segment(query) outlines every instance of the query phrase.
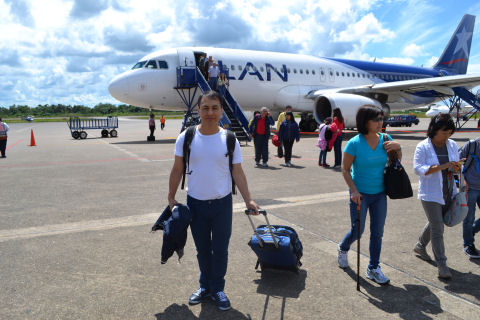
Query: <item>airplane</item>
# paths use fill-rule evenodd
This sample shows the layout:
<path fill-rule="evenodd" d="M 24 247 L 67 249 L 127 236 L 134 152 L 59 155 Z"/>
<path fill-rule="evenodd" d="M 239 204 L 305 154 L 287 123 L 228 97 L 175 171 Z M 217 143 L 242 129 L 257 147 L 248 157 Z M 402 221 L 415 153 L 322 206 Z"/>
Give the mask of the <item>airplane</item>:
<path fill-rule="evenodd" d="M 329 58 L 322 58 L 308 55 L 206 47 L 186 47 L 162 50 L 144 56 L 129 70 L 112 79 L 108 88 L 112 97 L 124 103 L 149 109 L 168 110 L 186 110 L 187 106 L 173 88 L 177 86 L 177 70 L 184 66 L 195 67 L 203 53 L 214 57 L 221 71 L 227 73 L 230 84 L 230 91 L 243 110 L 250 111 L 258 110 L 264 106 L 269 107 L 273 114 L 283 111 L 286 106 L 293 106 L 293 111 L 302 113 L 301 129 L 307 131 L 315 131 L 325 118 L 331 116 L 333 108 L 340 107 L 347 129 L 356 127 L 355 115 L 361 105 L 370 104 L 383 109 L 387 118 L 392 110 L 402 110 L 430 104 L 449 96 L 461 95 L 462 99 L 469 99 L 475 104 L 476 99 L 471 100 L 467 90 L 480 84 L 480 75 L 466 75 L 475 20 L 475 16 L 465 14 L 449 41 L 438 61 L 432 68 L 426 68 L 385 63 Z"/>
<path fill-rule="evenodd" d="M 446 114 L 451 113 L 454 118 L 455 117 L 461 117 L 465 116 L 469 114 L 473 114 L 474 110 L 472 106 L 465 104 L 467 103 L 462 103 L 460 104 L 458 112 L 457 111 L 455 107 L 450 113 L 450 109 L 449 106 L 436 103 L 428 105 L 428 106 L 424 107 L 428 109 L 425 115 L 429 117 L 433 117 L 437 115 L 438 114 Z M 423 108 L 419 108 L 417 109 L 421 109 Z"/>

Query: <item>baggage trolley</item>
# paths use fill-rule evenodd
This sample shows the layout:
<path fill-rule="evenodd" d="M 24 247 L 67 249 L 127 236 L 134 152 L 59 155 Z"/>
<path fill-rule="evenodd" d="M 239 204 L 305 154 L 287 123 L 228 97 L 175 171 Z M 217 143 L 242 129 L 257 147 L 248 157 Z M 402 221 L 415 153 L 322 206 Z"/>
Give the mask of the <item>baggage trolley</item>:
<path fill-rule="evenodd" d="M 82 119 L 78 117 L 71 117 L 67 123 L 68 126 L 74 139 L 87 139 L 87 132 L 84 130 L 96 129 L 100 129 L 102 138 L 111 137 L 117 137 L 118 133 L 116 129 L 118 128 L 118 117 L 109 116 L 105 118 L 88 118 Z"/>

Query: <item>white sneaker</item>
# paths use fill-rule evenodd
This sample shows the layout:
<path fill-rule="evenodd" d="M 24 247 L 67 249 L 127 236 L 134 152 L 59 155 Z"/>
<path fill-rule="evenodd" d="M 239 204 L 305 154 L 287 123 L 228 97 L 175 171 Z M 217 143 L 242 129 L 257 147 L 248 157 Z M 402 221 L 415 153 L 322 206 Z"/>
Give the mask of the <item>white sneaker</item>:
<path fill-rule="evenodd" d="M 390 282 L 390 279 L 385 276 L 381 270 L 380 266 L 379 266 L 375 269 L 368 269 L 367 267 L 366 276 L 367 278 L 372 280 L 379 284 L 386 284 Z"/>
<path fill-rule="evenodd" d="M 344 251 L 340 249 L 340 245 L 339 244 L 337 248 L 338 254 L 338 255 L 337 259 L 339 267 L 344 269 L 348 267 L 349 266 L 348 261 L 348 251 Z"/>

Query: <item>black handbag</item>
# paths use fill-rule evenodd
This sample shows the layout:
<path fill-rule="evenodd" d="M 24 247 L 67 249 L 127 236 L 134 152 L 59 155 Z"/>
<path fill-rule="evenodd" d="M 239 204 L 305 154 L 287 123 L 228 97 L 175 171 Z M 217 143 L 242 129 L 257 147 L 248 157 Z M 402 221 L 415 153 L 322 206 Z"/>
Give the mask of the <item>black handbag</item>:
<path fill-rule="evenodd" d="M 404 168 L 401 164 L 396 152 L 394 152 L 389 155 L 389 159 L 385 167 L 384 172 L 384 182 L 386 195 L 391 199 L 401 199 L 408 198 L 413 196 L 413 191 L 411 185 L 410 180 Z M 384 141 L 388 140 L 387 136 L 384 134 Z"/>

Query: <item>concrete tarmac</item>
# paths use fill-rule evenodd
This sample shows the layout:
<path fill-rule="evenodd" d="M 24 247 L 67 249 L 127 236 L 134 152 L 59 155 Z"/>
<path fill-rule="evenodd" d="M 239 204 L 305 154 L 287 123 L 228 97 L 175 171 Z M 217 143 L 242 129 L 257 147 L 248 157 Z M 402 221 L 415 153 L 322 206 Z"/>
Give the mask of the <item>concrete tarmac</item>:
<path fill-rule="evenodd" d="M 149 233 L 151 227 L 167 203 L 168 179 L 173 160 L 174 143 L 180 128 L 181 120 L 167 120 L 165 131 L 157 129 L 155 142 L 147 143 L 148 121 L 123 118 L 120 122 L 118 138 L 101 138 L 99 130 L 89 131 L 87 140 L 73 140 L 65 123 L 30 123 L 10 125 L 6 159 L 0 159 L 0 319 L 337 319 L 480 319 L 480 260 L 469 260 L 463 251 L 461 225 L 445 229 L 446 256 L 454 278 L 449 281 L 438 280 L 435 262 L 427 263 L 415 256 L 412 250 L 427 219 L 416 195 L 418 180 L 411 169 L 415 145 L 424 138 L 429 119 L 421 119 L 420 125 L 409 128 L 389 128 L 388 132 L 403 145 L 403 162 L 415 189 L 413 199 L 389 200 L 381 257 L 382 269 L 392 282 L 384 287 L 365 278 L 365 270 L 368 263 L 368 224 L 361 240 L 361 290 L 356 292 L 356 242 L 349 254 L 351 268 L 343 270 L 338 267 L 336 259 L 338 243 L 349 229 L 348 190 L 339 170 L 318 167 L 317 135 L 304 135 L 293 147 L 293 168 L 283 167 L 283 160 L 276 157 L 276 149 L 270 144 L 269 168 L 255 168 L 252 142 L 242 148 L 243 166 L 252 196 L 269 213 L 271 223 L 293 226 L 298 232 L 304 247 L 303 265 L 299 273 L 254 270 L 256 257 L 247 244 L 253 232 L 243 212 L 244 204 L 239 195 L 234 196 L 234 217 L 225 290 L 232 303 L 232 311 L 220 312 L 210 300 L 195 306 L 188 306 L 188 296 L 198 288 L 199 273 L 194 245 L 190 233 L 181 263 L 174 255 L 164 266 L 160 264 L 162 232 Z M 467 125 L 467 130 L 452 135 L 460 146 L 480 134 L 473 119 Z M 34 132 L 37 146 L 29 147 L 31 128 Z M 179 190 L 176 200 L 185 201 L 186 193 Z M 328 153 L 327 162 L 333 164 L 333 153 Z M 255 224 L 263 223 L 262 217 L 254 217 Z M 356 134 L 348 131 L 347 139 Z"/>

